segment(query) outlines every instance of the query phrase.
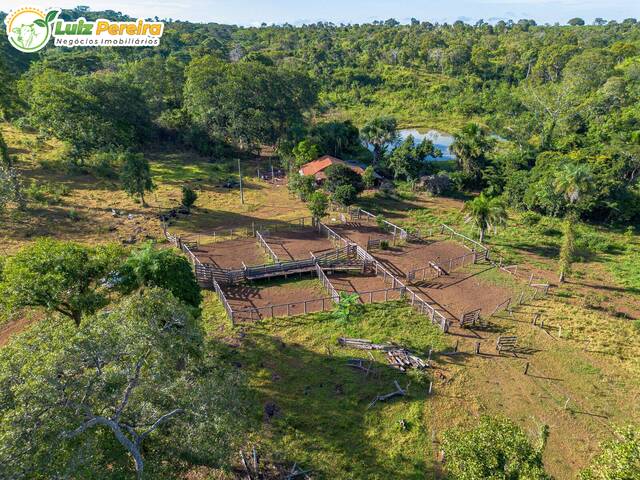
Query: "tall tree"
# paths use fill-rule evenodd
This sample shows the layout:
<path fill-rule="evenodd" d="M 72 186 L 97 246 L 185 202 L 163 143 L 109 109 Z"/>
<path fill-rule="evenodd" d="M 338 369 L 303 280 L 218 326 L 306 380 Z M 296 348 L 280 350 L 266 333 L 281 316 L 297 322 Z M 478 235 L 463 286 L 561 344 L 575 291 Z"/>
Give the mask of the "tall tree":
<path fill-rule="evenodd" d="M 565 216 L 564 235 L 560 253 L 559 270 L 559 283 L 564 282 L 566 276 L 570 271 L 574 253 L 575 224 L 578 220 L 578 214 L 575 208 L 576 204 L 580 199 L 589 189 L 592 176 L 589 168 L 585 165 L 574 164 L 570 163 L 565 165 L 557 174 L 554 183 L 556 193 L 562 194 L 567 202 L 567 206 Z"/>
<path fill-rule="evenodd" d="M 463 211 L 466 215 L 465 220 L 474 224 L 479 229 L 479 240 L 481 244 L 484 240 L 485 234 L 488 229 L 506 224 L 508 216 L 505 206 L 502 200 L 498 197 L 489 198 L 483 193 L 482 193 L 474 199 L 465 203 Z"/>
<path fill-rule="evenodd" d="M 207 130 L 211 137 L 220 138 L 244 148 L 248 148 L 261 144 L 276 145 L 301 127 L 305 123 L 304 114 L 315 102 L 317 93 L 314 82 L 306 75 L 293 70 L 274 67 L 255 62 L 238 62 L 229 64 L 209 55 L 193 60 L 187 69 L 184 96 L 185 107 L 195 122 Z"/>
<path fill-rule="evenodd" d="M 475 123 L 469 123 L 458 133 L 454 135 L 454 141 L 451 146 L 451 150 L 456 156 L 458 164 L 464 173 L 474 178 L 478 178 L 486 163 L 487 156 L 493 145 L 493 141 L 489 136 L 485 130 Z"/>
<path fill-rule="evenodd" d="M 83 316 L 93 313 L 107 304 L 108 294 L 105 290 L 103 281 L 110 273 L 115 271 L 123 256 L 122 248 L 114 246 L 105 246 L 92 248 L 69 242 L 62 242 L 49 239 L 40 239 L 33 244 L 25 247 L 6 260 L 0 274 L 0 303 L 8 312 L 23 307 L 38 307 L 57 312 L 73 320 L 76 325 L 80 325 Z"/>
<path fill-rule="evenodd" d="M 396 141 L 398 137 L 397 128 L 397 122 L 395 118 L 391 117 L 378 117 L 366 123 L 361 130 L 361 136 L 363 140 L 372 145 L 373 149 L 374 163 L 380 163 L 388 146 Z"/>
<path fill-rule="evenodd" d="M 422 170 L 425 166 L 425 158 L 429 156 L 439 157 L 442 153 L 435 148 L 431 140 L 425 139 L 416 146 L 414 137 L 409 135 L 402 143 L 392 151 L 388 158 L 388 164 L 394 174 L 394 178 L 404 177 L 409 180 L 414 180 L 418 178 Z"/>
<path fill-rule="evenodd" d="M 16 479 L 63 477 L 115 479 L 130 478 L 181 478 L 195 465 L 221 466 L 227 463 L 230 450 L 243 427 L 244 408 L 241 379 L 233 370 L 220 363 L 213 354 L 204 355 L 202 327 L 190 310 L 165 290 L 153 288 L 126 298 L 122 302 L 86 321 L 78 329 L 51 319 L 43 319 L 0 351 L 0 431 L 3 437 L 0 452 L 0 477 Z"/>

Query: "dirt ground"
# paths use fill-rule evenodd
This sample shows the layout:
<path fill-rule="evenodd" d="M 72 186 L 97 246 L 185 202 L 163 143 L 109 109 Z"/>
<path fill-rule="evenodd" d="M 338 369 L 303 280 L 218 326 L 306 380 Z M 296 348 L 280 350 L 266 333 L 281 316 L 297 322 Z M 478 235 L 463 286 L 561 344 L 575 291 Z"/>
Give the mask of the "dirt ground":
<path fill-rule="evenodd" d="M 290 230 L 286 230 L 271 232 L 264 237 L 270 247 L 281 261 L 308 259 L 311 251 L 315 253 L 326 251 L 334 248 L 332 242 L 324 236 L 320 235 L 316 230 L 310 227 L 303 227 Z"/>
<path fill-rule="evenodd" d="M 413 286 L 420 296 L 443 313 L 448 318 L 452 320 L 459 319 L 463 313 L 481 308 L 481 314 L 490 315 L 496 306 L 511 296 L 512 292 L 507 289 L 481 281 L 479 277 L 484 270 L 494 268 L 487 264 L 451 272 L 446 276 Z M 426 265 L 430 261 L 442 261 L 469 253 L 466 249 L 458 243 L 446 240 L 429 243 L 411 242 L 384 250 L 377 249 L 369 252 L 394 274 L 403 280 L 410 269 Z M 374 224 L 352 222 L 347 224 L 331 226 L 339 235 L 366 246 L 367 239 L 382 239 L 391 240 L 392 236 L 380 229 Z"/>
<path fill-rule="evenodd" d="M 238 268 L 242 268 L 242 261 L 247 266 L 264 264 L 268 261 L 264 252 L 260 247 L 254 237 L 223 241 L 205 245 L 201 245 L 193 252 L 201 262 L 214 264 L 216 267 L 229 269 Z"/>
<path fill-rule="evenodd" d="M 224 286 L 223 290 L 228 302 L 234 311 L 250 308 L 260 308 L 260 318 L 271 317 L 271 307 L 276 305 L 273 312 L 274 316 L 296 315 L 303 314 L 305 310 L 304 302 L 310 300 L 316 300 L 328 297 L 328 293 L 324 291 L 319 281 L 315 278 L 311 278 L 307 275 L 274 282 L 258 282 Z M 321 311 L 323 302 L 319 301 L 307 302 L 307 312 Z M 332 308 L 331 300 L 326 300 L 325 305 L 326 309 Z M 249 315 L 238 314 L 240 319 L 251 319 Z M 287 310 L 286 304 L 291 304 Z M 254 314 L 253 319 L 257 319 Z"/>
<path fill-rule="evenodd" d="M 391 292 L 387 292 L 385 297 L 385 292 L 377 292 L 375 291 L 392 288 L 388 282 L 385 286 L 383 278 L 372 274 L 360 274 L 349 272 L 336 272 L 326 274 L 336 290 L 340 292 L 355 293 L 359 293 L 362 301 L 366 303 L 377 302 L 384 302 L 385 300 L 397 300 L 401 297 L 399 291 Z M 375 292 L 370 295 L 364 292 Z"/>
<path fill-rule="evenodd" d="M 468 251 L 458 243 L 450 241 L 435 241 L 431 243 L 420 243 L 411 241 L 401 245 L 395 246 L 391 245 L 388 250 L 377 249 L 370 252 L 374 256 L 395 275 L 401 278 L 406 278 L 406 274 L 412 269 L 426 266 L 429 261 L 444 260 L 466 254 Z M 391 243 L 393 236 L 383 231 L 376 225 L 354 222 L 345 224 L 332 226 L 333 230 L 338 234 L 365 247 L 369 239 L 382 239 L 387 240 Z"/>
<path fill-rule="evenodd" d="M 460 319 L 463 314 L 472 310 L 481 309 L 481 315 L 486 316 L 490 315 L 497 306 L 513 295 L 511 290 L 483 281 L 480 276 L 484 272 L 495 268 L 488 264 L 484 264 L 452 272 L 448 275 L 440 277 L 424 284 L 419 284 L 413 287 L 423 298 L 431 300 L 439 306 L 441 311 L 451 319 Z"/>

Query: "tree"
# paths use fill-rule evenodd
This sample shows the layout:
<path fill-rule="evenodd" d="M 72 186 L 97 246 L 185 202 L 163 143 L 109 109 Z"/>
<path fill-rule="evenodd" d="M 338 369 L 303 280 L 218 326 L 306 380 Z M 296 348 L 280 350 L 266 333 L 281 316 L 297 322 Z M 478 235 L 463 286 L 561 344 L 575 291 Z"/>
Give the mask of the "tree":
<path fill-rule="evenodd" d="M 480 233 L 479 238 L 481 244 L 484 240 L 485 232 L 489 229 L 506 224 L 508 217 L 505 205 L 499 197 L 488 198 L 484 193 L 482 193 L 474 199 L 465 203 L 463 209 L 466 215 L 465 222 L 472 222 L 478 228 Z"/>
<path fill-rule="evenodd" d="M 325 170 L 326 176 L 326 187 L 328 191 L 335 192 L 338 187 L 344 185 L 349 185 L 353 186 L 357 194 L 361 193 L 364 189 L 364 186 L 361 175 L 344 164 L 332 164 Z"/>
<path fill-rule="evenodd" d="M 118 289 L 127 294 L 140 287 L 159 287 L 169 291 L 178 299 L 193 307 L 199 307 L 201 300 L 201 292 L 190 262 L 183 256 L 170 249 L 160 249 L 154 248 L 153 243 L 149 242 L 133 252 L 124 262 L 118 273 L 117 285 Z"/>
<path fill-rule="evenodd" d="M 309 140 L 303 140 L 296 145 L 293 149 L 293 153 L 295 157 L 296 161 L 296 166 L 299 167 L 318 158 L 320 154 L 320 150 L 316 144 Z"/>
<path fill-rule="evenodd" d="M 493 145 L 493 141 L 481 127 L 474 123 L 469 123 L 458 133 L 454 135 L 454 141 L 449 149 L 456 155 L 457 161 L 460 167 L 465 174 L 477 179 L 486 163 L 486 158 L 487 154 Z"/>
<path fill-rule="evenodd" d="M 482 416 L 477 427 L 470 429 L 455 428 L 444 432 L 443 449 L 446 455 L 446 469 L 451 478 L 458 480 L 494 479 L 525 480 L 550 480 L 551 478 L 544 470 L 542 455 L 546 439 L 546 429 L 543 429 L 538 448 L 534 447 L 521 429 L 509 420 Z"/>
<path fill-rule="evenodd" d="M 189 186 L 185 185 L 182 188 L 182 196 L 181 203 L 188 211 L 193 206 L 198 197 L 197 193 Z"/>
<path fill-rule="evenodd" d="M 121 174 L 120 178 L 124 189 L 131 196 L 139 196 L 143 206 L 146 206 L 144 195 L 145 191 L 152 191 L 155 187 L 152 178 L 148 161 L 142 153 L 126 153 L 124 157 Z"/>
<path fill-rule="evenodd" d="M 336 203 L 343 206 L 348 206 L 353 204 L 356 202 L 358 195 L 356 189 L 351 185 L 339 185 L 335 190 L 332 195 L 332 200 Z"/>
<path fill-rule="evenodd" d="M 329 154 L 337 157 L 356 152 L 363 148 L 360 141 L 360 135 L 357 127 L 354 126 L 351 121 L 338 121 L 320 122 L 312 126 L 310 130 L 310 136 L 319 147 L 321 154 Z"/>
<path fill-rule="evenodd" d="M 12 201 L 16 203 L 20 209 L 26 208 L 26 201 L 22 193 L 22 178 L 15 168 L 12 158 L 9 153 L 8 147 L 1 132 L 0 133 L 0 212 L 5 208 L 6 204 Z"/>
<path fill-rule="evenodd" d="M 585 25 L 585 21 L 582 18 L 576 17 L 569 20 L 568 20 L 567 24 L 571 26 L 583 26 Z"/>
<path fill-rule="evenodd" d="M 302 175 L 297 172 L 292 172 L 288 177 L 288 187 L 290 191 L 295 193 L 299 196 L 301 200 L 306 201 L 316 189 L 316 184 L 314 176 L 308 176 Z"/>
<path fill-rule="evenodd" d="M 20 91 L 21 96 L 30 106 L 28 118 L 31 124 L 41 132 L 67 142 L 71 145 L 73 158 L 82 162 L 87 155 L 95 150 L 126 149 L 136 147 L 149 137 L 150 119 L 147 107 L 139 91 L 134 85 L 115 74 L 107 73 L 76 76 L 70 73 L 46 69 L 22 81 Z"/>
<path fill-rule="evenodd" d="M 362 139 L 373 146 L 374 163 L 380 163 L 388 145 L 394 143 L 397 139 L 397 122 L 395 118 L 391 117 L 378 117 L 366 123 L 361 130 Z"/>
<path fill-rule="evenodd" d="M 570 164 L 566 164 L 557 174 L 554 183 L 556 193 L 563 195 L 568 204 L 565 216 L 564 227 L 564 238 L 560 253 L 559 268 L 559 283 L 564 282 L 567 273 L 569 273 L 574 254 L 574 225 L 577 221 L 578 216 L 576 211 L 575 206 L 583 194 L 589 190 L 592 176 L 589 169 L 586 165 Z"/>
<path fill-rule="evenodd" d="M 431 141 L 427 139 L 416 145 L 414 137 L 410 135 L 398 146 L 394 149 L 389 156 L 388 161 L 389 166 L 393 172 L 395 178 L 404 177 L 408 180 L 414 180 L 418 178 L 425 165 L 424 161 L 427 156 L 441 156 L 440 150 L 436 149 Z"/>
<path fill-rule="evenodd" d="M 241 420 L 245 413 L 241 380 L 237 373 L 220 363 L 214 355 L 203 355 L 203 329 L 193 314 L 168 291 L 153 288 L 125 299 L 109 311 L 98 314 L 77 329 L 49 318 L 43 319 L 0 351 L 0 429 L 3 441 L 0 451 L 0 477 L 17 479 L 66 477 L 89 478 L 115 479 L 136 477 L 155 478 L 179 478 L 195 465 L 223 466 L 228 460 L 228 452 L 243 425 Z"/>
<path fill-rule="evenodd" d="M 205 55 L 193 60 L 186 70 L 184 101 L 186 109 L 195 123 L 205 129 L 212 138 L 220 138 L 236 144 L 242 148 L 247 148 L 260 144 L 276 145 L 304 125 L 304 114 L 316 102 L 317 90 L 315 84 L 307 75 L 293 70 L 269 66 L 256 62 L 246 62 L 226 63 L 211 55 Z"/>
<path fill-rule="evenodd" d="M 308 207 L 313 217 L 317 219 L 320 219 L 326 216 L 328 208 L 328 196 L 320 191 L 316 191 L 309 197 Z"/>
<path fill-rule="evenodd" d="M 580 480 L 637 480 L 640 469 L 640 428 L 629 425 L 616 431 L 616 436 L 603 444 L 601 453 L 595 457 L 590 467 L 581 472 Z"/>
<path fill-rule="evenodd" d="M 374 187 L 375 183 L 375 169 L 370 164 L 365 170 L 363 176 L 362 175 L 362 180 L 366 189 L 370 189 Z"/>
<path fill-rule="evenodd" d="M 123 250 L 116 246 L 86 247 L 75 243 L 58 241 L 43 238 L 23 248 L 15 255 L 8 258 L 4 264 L 0 277 L 0 302 L 7 311 L 25 307 L 38 307 L 57 312 L 73 320 L 76 325 L 80 325 L 83 316 L 93 313 L 108 303 L 104 281 L 109 274 L 115 271 L 123 256 Z"/>

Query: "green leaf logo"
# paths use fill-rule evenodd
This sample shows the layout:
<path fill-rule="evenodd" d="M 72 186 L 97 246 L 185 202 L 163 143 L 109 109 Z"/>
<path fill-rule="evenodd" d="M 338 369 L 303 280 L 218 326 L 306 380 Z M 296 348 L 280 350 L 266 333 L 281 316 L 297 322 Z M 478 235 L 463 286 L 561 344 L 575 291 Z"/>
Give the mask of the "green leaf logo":
<path fill-rule="evenodd" d="M 55 10 L 50 10 L 52 11 L 48 12 L 45 19 L 46 23 L 51 23 L 56 17 L 59 12 Z"/>

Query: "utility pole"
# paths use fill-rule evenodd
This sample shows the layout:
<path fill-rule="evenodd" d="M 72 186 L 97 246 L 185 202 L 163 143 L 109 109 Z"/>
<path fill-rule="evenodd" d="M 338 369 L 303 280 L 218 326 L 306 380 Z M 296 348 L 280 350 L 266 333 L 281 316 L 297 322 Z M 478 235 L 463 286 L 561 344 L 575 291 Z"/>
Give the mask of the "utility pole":
<path fill-rule="evenodd" d="M 239 182 L 240 194 L 241 204 L 244 204 L 243 187 L 242 178 L 241 163 L 239 157 L 238 160 L 238 166 L 239 178 Z"/>
<path fill-rule="evenodd" d="M 272 184 L 275 184 L 275 180 L 274 171 L 272 160 L 270 160 L 271 171 L 272 179 Z"/>

